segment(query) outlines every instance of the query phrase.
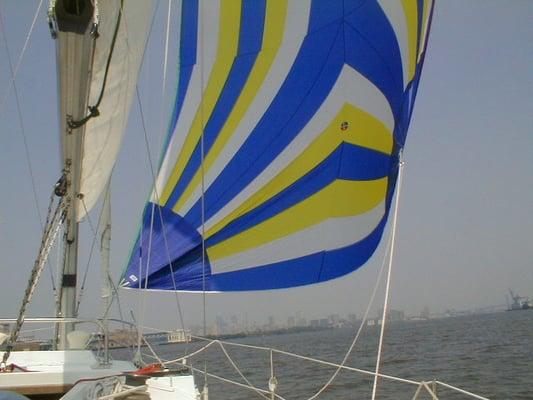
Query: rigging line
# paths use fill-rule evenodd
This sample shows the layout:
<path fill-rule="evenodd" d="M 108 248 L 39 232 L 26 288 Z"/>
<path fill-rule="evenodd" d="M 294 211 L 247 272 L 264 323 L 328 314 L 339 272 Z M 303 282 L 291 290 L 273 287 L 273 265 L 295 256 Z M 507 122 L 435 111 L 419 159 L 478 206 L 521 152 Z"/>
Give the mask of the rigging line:
<path fill-rule="evenodd" d="M 16 65 L 13 72 L 12 81 L 14 82 L 18 73 L 20 67 L 26 50 L 33 32 L 34 27 L 39 13 L 43 2 L 43 0 L 40 0 L 35 13 L 29 30 L 27 35 Z M 0 115 L 4 105 L 9 95 L 9 85 L 6 90 L 5 94 L 0 102 Z"/>
<path fill-rule="evenodd" d="M 392 234 L 390 234 L 388 240 L 385 253 L 382 262 L 373 290 L 366 309 L 356 334 L 342 361 L 327 382 L 312 396 L 307 399 L 312 400 L 316 398 L 328 388 L 343 368 L 344 367 L 356 344 L 365 325 L 371 308 L 375 299 L 379 285 L 381 282 L 383 273 L 385 269 L 385 265 L 387 258 L 387 256 L 390 250 L 392 242 Z"/>
<path fill-rule="evenodd" d="M 269 396 L 265 395 L 255 388 L 252 384 L 245 376 L 230 356 L 223 344 L 217 341 L 222 351 L 232 366 L 245 382 L 247 384 L 262 397 L 268 400 Z"/>
<path fill-rule="evenodd" d="M 162 81 L 161 102 L 161 108 L 159 124 L 159 131 L 164 133 L 163 127 L 164 113 L 164 109 L 166 90 L 167 71 L 168 65 L 169 40 L 170 34 L 170 23 L 172 7 L 172 0 L 168 0 L 168 5 L 166 27 L 165 46 L 163 62 L 163 77 Z M 159 148 L 162 149 L 163 145 L 163 140 L 166 135 L 162 134 L 164 135 L 160 136 Z"/>
<path fill-rule="evenodd" d="M 160 357 L 159 357 L 150 344 L 144 336 L 142 336 L 142 339 L 143 341 L 147 346 L 150 350 L 154 356 L 163 367 L 164 365 L 164 363 Z"/>
<path fill-rule="evenodd" d="M 110 308 L 113 301 L 115 299 L 116 299 L 120 322 L 123 330 L 126 329 L 126 325 L 125 320 L 123 314 L 122 308 L 119 295 L 118 290 L 115 284 L 109 275 L 108 274 L 109 283 L 111 284 L 112 292 L 113 290 L 113 295 L 110 304 Z M 132 347 L 128 347 L 131 353 L 133 359 L 133 352 L 131 348 Z"/>
<path fill-rule="evenodd" d="M 237 382 L 230 379 L 224 378 L 220 376 L 210 373 L 206 373 L 206 375 L 210 377 L 221 381 L 227 383 L 244 388 L 256 391 L 259 391 L 270 395 L 273 394 L 269 391 L 252 386 L 248 386 L 248 385 Z M 199 373 L 203 372 L 200 369 L 196 368 L 191 365 L 187 365 L 187 367 L 194 371 L 201 372 Z M 281 400 L 286 400 L 285 398 L 276 393 L 274 393 L 275 398 Z"/>
<path fill-rule="evenodd" d="M 170 26 L 170 20 L 172 1 L 168 0 L 168 2 L 165 42 L 163 65 L 163 75 L 161 93 L 161 108 L 159 122 L 159 130 L 161 133 L 163 123 L 165 91 L 166 89 L 166 82 L 168 59 L 169 36 Z M 152 243 L 155 208 L 155 204 L 152 202 L 150 222 L 150 231 L 148 247 L 148 252 L 146 264 L 145 281 L 144 289 L 147 289 L 148 283 L 148 274 L 150 263 Z M 145 303 L 143 303 L 143 307 L 142 314 L 140 318 L 141 323 L 144 319 L 145 307 Z M 160 149 L 162 146 L 162 139 L 160 136 L 159 145 Z M 176 289 L 175 284 L 174 287 Z"/>
<path fill-rule="evenodd" d="M 42 216 L 40 211 L 34 173 L 30 155 L 29 146 L 23 120 L 18 90 L 15 79 L 15 73 L 7 40 L 6 32 L 4 26 L 2 10 L 0 8 L 0 29 L 6 50 L 6 51 L 11 78 L 11 82 L 14 89 L 18 119 L 20 127 L 20 131 L 23 139 L 24 150 L 32 187 L 33 200 L 39 221 L 40 227 L 44 231 L 45 227 L 42 220 Z M 48 259 L 46 264 L 49 268 L 50 277 L 54 294 L 56 290 L 55 282 Z"/>
<path fill-rule="evenodd" d="M 51 281 L 53 294 L 56 302 L 60 301 L 60 300 L 57 296 L 57 289 L 55 284 L 55 280 L 53 276 L 52 267 L 49 260 L 47 258 L 46 263 L 47 267 L 48 266 L 49 273 Z M 52 192 L 50 197 L 48 209 L 47 214 L 46 221 L 44 226 L 48 226 L 54 201 L 55 193 L 56 192 Z"/>
<path fill-rule="evenodd" d="M 399 157 L 397 189 L 395 201 L 393 219 L 391 228 L 392 232 L 391 237 L 391 244 L 388 267 L 384 303 L 383 305 L 382 322 L 379 340 L 378 349 L 375 372 L 372 393 L 372 400 L 375 400 L 376 395 L 381 358 L 383 341 L 385 328 L 388 304 L 389 299 L 392 264 L 394 253 L 395 236 L 396 232 L 397 218 L 403 171 L 404 164 L 403 157 L 403 150 L 400 149 L 399 153 Z"/>
<path fill-rule="evenodd" d="M 63 293 L 63 276 L 65 271 L 67 251 L 65 246 L 57 246 L 62 248 L 62 256 L 61 263 L 58 263 L 57 267 L 58 275 L 57 273 L 58 285 L 58 293 L 56 301 L 56 316 L 63 317 L 61 309 L 61 300 Z M 60 339 L 60 324 L 55 324 L 56 329 L 55 330 L 54 349 L 56 349 Z M 61 234 L 62 233 L 63 237 L 67 236 L 66 229 L 63 225 Z"/>
<path fill-rule="evenodd" d="M 62 223 L 65 216 L 63 199 L 60 199 L 53 212 L 53 216 L 49 219 L 49 223 L 44 230 L 38 254 L 31 271 L 30 278 L 27 284 L 25 292 L 19 310 L 17 319 L 8 339 L 6 349 L 0 362 L 0 368 L 5 368 L 7 360 L 17 340 L 21 328 L 24 322 L 27 305 L 29 304 L 37 286 L 41 273 L 45 266 L 45 262 L 56 239 Z"/>
<path fill-rule="evenodd" d="M 207 305 L 206 304 L 206 288 L 205 253 L 205 168 L 204 161 L 205 157 L 204 136 L 204 122 L 205 118 L 204 113 L 204 95 L 203 97 L 205 75 L 204 66 L 204 17 L 203 2 L 200 2 L 200 31 L 199 35 L 200 43 L 200 106 L 201 146 L 201 162 L 200 166 L 201 178 L 201 234 L 202 241 L 201 243 L 202 257 L 202 295 L 203 317 L 203 335 L 206 336 L 207 329 L 206 324 Z M 204 357 L 204 390 L 207 390 L 207 359 Z"/>
<path fill-rule="evenodd" d="M 159 8 L 159 0 L 156 3 L 155 9 L 150 22 L 150 27 L 148 30 L 148 36 L 146 40 L 146 44 L 143 49 L 141 60 L 142 60 L 139 72 L 144 64 L 145 55 L 152 32 L 156 15 Z M 145 294 L 141 292 L 142 262 L 142 251 L 139 251 L 139 279 L 137 299 L 137 307 L 140 313 L 141 312 L 143 301 Z M 145 143 L 147 144 L 147 140 L 146 128 L 142 111 L 142 105 L 139 96 L 139 90 L 137 85 L 135 88 L 137 95 L 137 100 L 141 113 Z M 141 345 L 141 341 L 142 341 L 140 329 L 140 321 L 137 327 L 137 353 L 141 358 L 142 362 Z M 131 51 L 128 38 L 129 37 L 128 28 L 128 22 L 126 18 L 124 21 L 125 39 L 126 47 L 128 50 L 128 55 Z M 122 312 L 120 309 L 120 301 L 117 288 L 113 285 L 117 298 L 119 308 L 119 312 L 122 316 Z M 154 175 L 150 155 L 149 145 L 147 145 L 148 150 L 148 158 L 150 162 L 150 167 L 152 170 L 152 181 Z M 142 249 L 142 237 L 143 227 L 141 223 L 140 234 L 139 233 L 140 248 Z M 134 322 L 137 323 L 136 319 L 132 318 Z M 133 311 L 130 311 L 133 318 Z M 141 321 L 144 316 L 141 315 Z"/>
<path fill-rule="evenodd" d="M 268 390 L 263 389 L 256 387 L 250 382 L 245 378 L 233 362 L 230 356 L 225 350 L 223 346 L 219 340 L 212 340 L 205 346 L 190 354 L 189 358 L 206 350 L 212 345 L 216 343 L 220 345 L 222 350 L 226 355 L 229 361 L 233 364 L 237 371 L 243 378 L 247 384 L 245 384 L 205 372 L 206 375 L 237 386 L 250 389 L 256 392 L 264 398 L 269 399 L 268 395 L 274 394 L 275 398 L 282 400 L 286 400 L 283 397 L 275 393 L 273 393 Z M 146 353 L 143 354 L 151 358 L 156 359 L 163 365 L 166 365 L 189 359 L 187 357 L 183 357 L 179 359 L 175 360 L 163 360 L 156 355 L 152 356 Z M 204 372 L 192 366 L 192 362 L 191 365 L 185 364 L 188 368 L 201 373 Z"/>
<path fill-rule="evenodd" d="M 152 178 L 152 184 L 154 188 L 154 194 L 156 198 L 159 217 L 162 228 L 164 242 L 170 269 L 179 318 L 182 327 L 185 331 L 186 328 L 177 291 L 177 286 L 175 281 L 174 272 L 170 256 L 164 221 L 162 215 L 161 206 L 159 203 L 159 196 L 156 184 L 156 178 L 151 157 L 150 149 L 147 137 L 146 126 L 144 119 L 142 104 L 140 98 L 138 86 L 136 86 L 136 94 L 141 116 L 144 134 L 145 145 L 147 150 Z M 150 38 L 153 28 L 155 19 L 160 2 L 157 1 L 155 9 L 150 26 L 148 35 Z M 144 60 L 147 46 L 145 46 L 142 59 Z M 126 45 L 129 50 L 129 43 L 126 35 Z M 139 277 L 142 277 L 142 271 L 140 268 Z M 125 21 L 125 28 L 127 31 L 127 21 Z M 186 353 L 189 346 L 185 346 Z M 139 292 L 139 299 L 141 299 L 141 295 Z"/>
<path fill-rule="evenodd" d="M 260 350 L 265 351 L 269 351 L 307 361 L 323 365 L 334 367 L 339 367 L 339 364 L 319 359 L 301 355 L 294 353 L 277 349 L 260 346 L 249 345 L 241 343 L 218 340 L 195 336 L 191 337 L 201 340 L 208 341 L 208 343 L 212 343 L 219 342 L 225 345 Z M 379 373 L 378 375 L 382 378 L 398 382 L 414 385 L 420 385 L 421 382 L 397 377 L 390 375 Z M 351 367 L 346 365 L 341 368 L 348 371 L 356 372 L 370 376 L 374 376 L 375 372 L 359 368 Z M 176 363 L 188 357 L 182 357 L 174 360 L 167 361 L 167 364 Z M 189 356 L 190 358 L 193 354 L 197 355 L 201 351 L 197 351 Z"/>
<path fill-rule="evenodd" d="M 141 290 L 142 274 L 142 264 L 143 256 L 142 252 L 143 244 L 143 231 L 144 227 L 142 224 L 139 239 L 140 248 L 138 261 L 139 265 L 138 277 L 138 288 L 137 305 L 137 309 L 140 314 L 143 302 L 144 294 Z M 137 347 L 136 354 L 141 354 L 141 340 L 142 342 L 141 336 L 142 334 L 140 330 L 141 325 L 141 321 L 139 317 L 139 323 L 133 316 L 133 312 L 134 311 L 130 310 L 131 315 L 136 325 L 137 335 Z M 141 360 L 142 362 L 142 355 Z"/>
<path fill-rule="evenodd" d="M 64 265 L 62 255 L 62 246 L 57 245 L 59 246 L 56 246 L 57 253 L 56 254 L 56 265 L 55 269 L 56 277 L 59 277 L 60 275 L 61 270 L 61 266 Z M 55 315 L 58 316 L 60 308 L 60 298 L 61 294 L 59 290 L 56 290 L 58 291 L 54 292 L 55 296 Z M 60 235 L 61 238 L 63 234 L 61 230 Z M 57 329 L 57 324 L 56 327 Z"/>
<path fill-rule="evenodd" d="M 159 196 L 157 191 L 155 174 L 151 157 L 151 153 L 147 136 L 146 127 L 142 104 L 140 98 L 138 86 L 136 86 L 136 96 L 139 107 L 144 134 L 144 139 L 151 171 L 152 180 L 152 184 L 154 188 L 154 194 L 159 204 Z M 163 232 L 163 237 L 165 244 L 168 259 L 171 272 L 177 307 L 179 316 L 179 320 L 184 330 L 186 329 L 177 292 L 177 287 L 175 281 L 166 234 L 164 222 L 162 217 L 161 206 L 158 204 L 159 217 Z M 158 9 L 161 1 L 157 1 L 148 32 L 147 43 L 151 36 Z M 141 293 L 141 281 L 139 280 L 138 306 L 140 313 L 142 306 L 145 293 Z M 139 277 L 142 278 L 142 255 L 139 256 Z M 145 56 L 148 46 L 144 46 L 142 57 L 142 61 L 141 68 L 144 64 Z M 138 335 L 138 353 L 140 354 L 141 339 Z M 125 41 L 129 52 L 130 49 L 127 33 Z M 143 227 L 141 226 L 140 234 L 141 248 L 142 250 L 142 233 Z M 127 24 L 127 19 L 124 22 L 126 33 L 128 29 Z M 140 317 L 139 326 L 143 318 L 142 314 Z M 153 222 L 153 215 L 152 213 L 151 226 Z M 152 228 L 150 231 L 150 238 L 152 234 Z M 185 346 L 185 351 L 187 351 L 188 346 Z M 168 22 L 171 17 L 167 17 Z M 145 282 L 147 286 L 148 278 Z M 137 331 L 139 335 L 139 329 Z"/>
<path fill-rule="evenodd" d="M 200 2 L 200 32 L 199 34 L 200 46 L 200 117 L 201 135 L 200 139 L 201 143 L 201 162 L 200 166 L 201 180 L 201 231 L 202 269 L 202 296 L 203 318 L 203 335 L 206 336 L 207 328 L 207 324 L 206 320 L 207 316 L 206 285 L 206 270 L 205 257 L 206 253 L 205 240 L 205 158 L 205 145 L 204 141 L 205 127 L 204 102 L 204 97 L 203 95 L 205 79 L 204 56 L 204 17 L 203 2 Z M 208 387 L 207 380 L 208 375 L 207 370 L 207 359 L 204 355 L 204 395 L 207 396 L 206 392 Z"/>
<path fill-rule="evenodd" d="M 83 197 L 80 198 L 81 202 L 85 212 L 86 217 L 92 233 L 93 237 L 88 258 L 86 265 L 82 282 L 78 296 L 75 313 L 75 315 L 78 315 L 79 309 L 84 292 L 84 288 L 86 283 L 89 268 L 92 258 L 94 251 L 95 246 L 98 236 L 97 232 L 100 228 L 101 220 L 103 212 L 103 207 L 100 211 L 97 223 L 96 230 L 93 224 L 89 215 L 87 207 Z"/>
<path fill-rule="evenodd" d="M 385 253 L 382 262 L 373 290 L 363 317 L 356 334 L 341 363 L 335 365 L 337 369 L 335 371 L 325 384 L 313 395 L 306 400 L 311 400 L 315 399 L 327 389 L 342 370 L 347 368 L 346 363 L 356 344 L 366 323 L 370 310 L 374 302 L 382 277 L 384 271 L 388 253 L 389 253 L 392 241 L 392 233 L 388 240 Z M 277 352 L 277 350 L 272 348 L 257 348 L 263 350 L 268 350 Z M 232 344 L 232 343 L 216 341 L 223 347 L 223 344 Z M 298 356 L 297 354 L 284 352 L 283 354 L 294 356 Z M 248 347 L 256 348 L 255 346 L 245 346 Z M 233 367 L 237 369 L 236 365 Z M 242 374 L 239 370 L 239 374 Z"/>
<path fill-rule="evenodd" d="M 150 263 L 153 234 L 154 215 L 155 207 L 152 203 L 151 212 L 151 216 L 149 233 L 148 244 L 148 253 L 146 257 L 145 280 L 144 289 L 147 289 L 148 285 L 148 281 L 149 277 L 148 274 Z M 146 310 L 146 292 L 142 292 L 142 296 L 140 297 L 139 312 L 140 313 L 139 318 L 138 332 L 141 332 L 140 328 L 142 323 L 144 323 L 144 318 Z M 139 268 L 140 270 L 139 281 L 139 290 L 142 280 L 142 261 Z M 138 336 L 138 351 L 140 351 L 140 336 Z"/>
<path fill-rule="evenodd" d="M 164 221 L 162 214 L 161 206 L 159 203 L 159 196 L 156 184 L 156 177 L 153 165 L 149 143 L 143 109 L 138 86 L 136 86 L 136 96 L 140 111 L 141 123 L 143 129 L 145 146 L 149 163 L 152 180 L 152 184 L 154 188 L 154 194 L 157 205 L 158 212 L 162 229 L 163 237 L 171 274 L 175 297 L 180 323 L 185 331 L 186 328 L 179 298 L 174 274 L 174 270 L 170 254 Z"/>

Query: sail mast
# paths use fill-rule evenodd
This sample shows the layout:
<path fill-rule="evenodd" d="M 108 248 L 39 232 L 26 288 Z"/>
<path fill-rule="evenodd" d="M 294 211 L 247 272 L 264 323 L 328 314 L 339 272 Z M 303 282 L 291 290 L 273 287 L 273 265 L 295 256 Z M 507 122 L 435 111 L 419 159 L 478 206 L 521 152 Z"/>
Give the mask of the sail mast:
<path fill-rule="evenodd" d="M 58 74 L 60 98 L 60 118 L 64 165 L 63 172 L 66 183 L 65 203 L 67 208 L 65 221 L 64 248 L 65 255 L 61 280 L 59 317 L 68 318 L 76 317 L 77 270 L 79 229 L 78 224 L 80 203 L 83 204 L 83 195 L 80 191 L 82 149 L 86 125 L 74 123 L 84 119 L 87 113 L 95 35 L 94 25 L 95 9 L 91 1 L 77 1 L 74 7 L 72 2 L 59 0 L 55 2 L 51 11 L 53 29 L 52 34 L 56 39 Z M 67 334 L 74 329 L 73 323 L 61 325 L 58 336 L 58 348 L 67 349 Z"/>

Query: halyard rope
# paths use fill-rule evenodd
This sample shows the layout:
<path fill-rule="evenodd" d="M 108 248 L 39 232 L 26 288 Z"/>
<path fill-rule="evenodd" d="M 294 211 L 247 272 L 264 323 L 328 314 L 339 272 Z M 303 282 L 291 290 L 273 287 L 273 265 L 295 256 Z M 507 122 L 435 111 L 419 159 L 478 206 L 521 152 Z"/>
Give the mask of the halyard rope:
<path fill-rule="evenodd" d="M 404 163 L 403 160 L 403 154 L 401 149 L 399 153 L 398 176 L 397 187 L 391 231 L 392 231 L 391 238 L 391 244 L 389 258 L 385 294 L 382 317 L 382 322 L 379 340 L 375 372 L 372 393 L 372 400 L 375 400 L 377 388 L 382 350 L 386 321 L 390 288 L 391 275 L 393 260 L 396 229 L 399 200 L 401 192 L 402 176 Z"/>

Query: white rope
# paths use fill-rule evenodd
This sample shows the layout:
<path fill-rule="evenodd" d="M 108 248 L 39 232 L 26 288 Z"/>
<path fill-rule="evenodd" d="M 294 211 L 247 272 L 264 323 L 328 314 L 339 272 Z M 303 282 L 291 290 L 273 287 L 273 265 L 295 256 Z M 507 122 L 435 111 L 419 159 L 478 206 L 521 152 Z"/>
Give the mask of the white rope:
<path fill-rule="evenodd" d="M 205 251 L 205 178 L 204 161 L 205 157 L 204 138 L 204 99 L 203 95 L 205 74 L 204 67 L 204 6 L 202 0 L 199 5 L 200 9 L 200 58 L 200 114 L 201 136 L 200 138 L 201 156 L 200 172 L 201 176 L 201 231 L 202 271 L 202 298 L 203 320 L 203 335 L 206 335 L 207 328 L 206 317 L 207 319 L 206 284 Z M 204 357 L 204 396 L 206 396 L 207 384 L 207 361 Z"/>
<path fill-rule="evenodd" d="M 488 398 L 478 395 L 477 395 L 473 393 L 459 388 L 445 383 L 440 381 L 435 381 L 435 383 L 442 386 L 447 388 L 472 397 L 481 400 L 489 400 Z"/>
<path fill-rule="evenodd" d="M 85 212 L 85 217 L 87 220 L 93 237 L 90 249 L 88 258 L 84 272 L 84 274 L 78 295 L 76 304 L 75 315 L 78 315 L 81 302 L 84 294 L 84 290 L 87 278 L 90 265 L 94 251 L 95 246 L 98 238 L 98 232 L 100 228 L 101 220 L 103 212 L 103 207 L 100 211 L 98 218 L 96 228 L 93 224 L 88 211 L 86 204 L 83 197 L 81 197 L 81 202 Z"/>
<path fill-rule="evenodd" d="M 150 344 L 143 335 L 142 338 L 144 342 L 152 353 L 154 357 L 158 360 L 159 364 L 163 365 L 164 367 L 164 363 L 160 357 L 159 357 Z"/>
<path fill-rule="evenodd" d="M 204 59 L 203 55 L 204 35 L 203 31 L 204 19 L 203 17 L 204 11 L 201 5 L 200 14 L 200 113 L 201 135 L 200 139 L 201 141 L 201 162 L 200 166 L 201 182 L 201 226 L 202 248 L 202 275 L 203 309 L 203 334 L 206 335 L 206 297 L 205 264 L 205 191 L 204 160 L 205 156 L 204 139 L 204 101 L 203 97 L 204 79 Z"/>
<path fill-rule="evenodd" d="M 33 18 L 30 28 L 28 32 L 22 49 L 12 74 L 11 78 L 11 82 L 14 86 L 17 74 L 20 67 L 32 34 L 39 13 L 43 2 L 43 0 L 40 0 Z M 9 84 L 6 89 L 5 95 L 2 97 L 2 101 L 0 103 L 0 115 L 4 105 L 9 95 Z"/>
<path fill-rule="evenodd" d="M 172 265 L 165 228 L 165 224 L 162 216 L 161 207 L 159 204 L 159 196 L 156 184 L 156 177 L 152 160 L 148 138 L 142 103 L 140 97 L 138 86 L 136 84 L 136 97 L 140 112 L 141 121 L 144 135 L 144 139 L 151 175 L 153 188 L 162 229 L 165 248 L 169 264 L 178 314 L 179 321 L 185 331 L 186 327 L 177 290 L 174 274 L 174 270 Z M 150 38 L 153 28 L 159 2 L 157 2 L 153 17 L 151 22 L 147 41 Z M 139 291 L 139 310 L 141 313 L 141 307 L 144 303 L 144 299 L 146 295 L 146 291 Z M 139 280 L 139 289 L 141 289 L 140 284 L 142 273 L 142 257 L 140 257 Z M 144 318 L 144 314 L 138 318 L 139 327 Z M 144 61 L 147 46 L 144 47 L 142 60 Z M 126 45 L 129 51 L 129 43 L 127 39 L 128 35 L 126 35 Z M 140 236 L 140 240 L 142 240 L 142 227 L 141 225 Z M 140 339 L 138 342 L 138 350 L 140 354 Z M 124 25 L 127 32 L 127 22 L 125 19 Z M 147 277 L 145 286 L 146 286 L 148 279 Z M 150 232 L 150 236 L 152 236 L 152 232 Z M 169 20 L 170 16 L 166 18 Z M 168 42 L 166 46 L 168 48 Z"/>
<path fill-rule="evenodd" d="M 162 361 L 163 365 L 177 364 L 189 359 L 205 351 L 215 343 L 219 345 L 234 368 L 238 371 L 238 367 L 224 348 L 225 345 L 251 349 L 276 353 L 319 364 L 357 373 L 371 377 L 377 376 L 382 379 L 412 385 L 418 387 L 414 399 L 422 389 L 426 389 L 432 396 L 436 396 L 431 389 L 428 390 L 427 382 L 421 381 L 417 381 L 393 376 L 353 367 L 305 356 L 290 352 L 262 346 L 258 346 L 212 339 L 196 336 L 191 337 L 209 342 L 205 345 L 187 356 L 171 360 L 162 360 L 158 357 L 151 356 L 148 354 L 143 354 L 149 357 Z M 272 394 L 271 392 L 255 387 L 250 382 L 248 386 L 238 382 L 207 373 L 207 376 L 213 377 L 220 380 L 253 390 L 257 390 L 264 394 Z M 480 400 L 490 400 L 486 398 L 467 391 L 439 381 L 433 381 L 437 384 L 447 388 Z M 204 371 L 195 368 L 188 364 L 184 365 L 195 371 L 204 373 Z M 239 373 L 243 379 L 247 380 L 239 369 Z M 282 397 L 276 394 L 276 397 L 282 399 Z"/>
<path fill-rule="evenodd" d="M 146 127 L 142 104 L 140 98 L 138 87 L 136 87 L 136 92 L 144 135 L 144 139 L 148 157 L 151 172 L 152 182 L 154 189 L 154 193 L 163 234 L 164 243 L 172 279 L 178 314 L 183 329 L 186 329 L 180 302 L 179 300 L 172 262 L 170 255 L 170 250 L 168 244 L 165 226 L 160 205 L 159 204 L 159 196 L 156 184 L 156 177 L 151 156 Z M 145 285 L 147 287 L 148 276 L 144 279 L 146 280 Z M 143 321 L 141 317 L 139 323 Z M 152 236 L 152 232 L 150 232 L 150 237 Z M 146 295 L 146 291 L 144 291 L 144 296 Z M 143 277 L 141 274 L 139 278 Z"/>
<path fill-rule="evenodd" d="M 164 54 L 163 69 L 162 89 L 161 100 L 162 108 L 161 106 L 160 121 L 160 130 L 162 130 L 164 103 L 165 105 L 166 81 L 167 76 L 168 54 L 169 46 L 170 26 L 170 22 L 172 6 L 172 0 L 168 0 L 167 20 L 166 25 L 165 48 Z"/>
<path fill-rule="evenodd" d="M 220 380 L 224 382 L 229 383 L 234 385 L 252 390 L 259 394 L 262 397 L 268 399 L 267 394 L 270 394 L 270 391 L 256 387 L 245 377 L 242 374 L 234 362 L 218 340 L 211 340 L 207 345 L 185 357 L 183 357 L 173 360 L 162 360 L 158 357 L 157 358 L 149 354 L 143 354 L 145 356 L 159 360 L 165 366 L 172 364 L 179 363 L 192 357 L 204 351 L 212 345 L 216 343 L 220 345 L 226 356 L 230 362 L 245 381 L 245 384 L 225 378 L 212 374 L 206 372 L 206 371 L 198 369 L 189 364 L 185 364 L 188 368 L 192 370 Z M 276 395 L 277 398 L 281 400 L 285 400 L 282 396 Z"/>
<path fill-rule="evenodd" d="M 216 342 L 211 340 L 208 344 L 193 352 L 185 356 L 176 359 L 165 361 L 164 360 L 164 365 L 180 363 L 184 360 L 185 360 L 194 356 L 201 353 L 210 347 Z"/>
<path fill-rule="evenodd" d="M 374 288 L 363 317 L 356 334 L 352 342 L 344 356 L 340 364 L 334 364 L 337 368 L 330 378 L 328 380 L 315 394 L 307 399 L 311 400 L 315 399 L 328 388 L 344 367 L 358 340 L 367 320 L 370 310 L 375 298 L 384 269 L 387 258 L 387 254 L 390 248 L 392 236 L 389 236 L 389 238 L 382 264 L 375 282 Z M 268 350 L 272 353 L 276 349 L 266 348 L 261 348 L 257 346 L 245 345 L 229 342 L 216 341 L 222 346 L 223 351 L 225 350 L 222 344 L 231 343 L 232 345 L 257 349 Z M 284 354 L 294 356 L 298 356 L 295 354 L 281 352 Z M 273 371 L 271 371 L 271 375 L 273 376 Z M 271 365 L 271 369 L 273 369 L 273 365 Z M 242 373 L 238 371 L 240 375 Z"/>
<path fill-rule="evenodd" d="M 389 297 L 392 266 L 394 251 L 396 229 L 398 209 L 401 188 L 403 168 L 403 154 L 400 149 L 399 158 L 398 187 L 397 189 L 394 208 L 393 221 L 392 226 L 391 247 L 389 257 L 385 294 L 382 317 L 382 322 L 378 347 L 376 364 L 372 394 L 372 400 L 375 400 L 377 388 L 379 372 L 381 360 L 383 341 L 385 328 Z"/>
<path fill-rule="evenodd" d="M 203 373 L 208 376 L 221 381 L 224 382 L 237 386 L 248 389 L 260 392 L 267 394 L 270 394 L 271 392 L 264 389 L 258 388 L 254 386 L 249 386 L 245 384 L 240 383 L 214 374 L 205 372 L 197 368 L 188 365 L 189 368 L 194 371 L 201 373 Z M 274 394 L 276 398 L 282 400 L 286 400 L 285 398 L 277 394 Z"/>
<path fill-rule="evenodd" d="M 216 341 L 226 345 L 246 348 L 264 351 L 270 351 L 299 359 L 333 367 L 340 367 L 345 370 L 359 373 L 370 376 L 374 376 L 375 372 L 353 367 L 346 366 L 323 360 L 306 356 L 304 356 L 294 353 L 273 348 L 245 344 L 212 339 L 195 336 L 191 336 L 194 338 L 211 342 L 212 343 Z M 380 377 L 390 380 L 415 385 L 420 385 L 421 382 L 416 381 L 379 373 Z"/>
<path fill-rule="evenodd" d="M 230 363 L 236 371 L 247 384 L 251 387 L 253 387 L 253 386 L 249 380 L 247 379 L 234 361 L 229 355 L 223 344 L 218 341 L 217 342 L 221 349 Z M 261 396 L 268 400 L 270 396 L 267 396 L 262 393 L 254 388 L 255 391 Z"/>
<path fill-rule="evenodd" d="M 342 369 L 353 350 L 367 321 L 370 310 L 374 302 L 384 269 L 385 265 L 386 257 L 390 249 L 391 241 L 391 235 L 389 238 L 386 249 L 378 275 L 369 301 L 363 317 L 360 324 L 356 334 L 342 361 L 337 368 L 328 381 L 312 396 L 307 400 L 312 400 L 316 398 L 329 387 L 334 380 Z"/>
<path fill-rule="evenodd" d="M 427 384 L 426 382 L 421 382 L 421 386 L 423 386 L 430 395 L 431 396 L 433 400 L 439 400 L 437 396 L 436 395 Z"/>

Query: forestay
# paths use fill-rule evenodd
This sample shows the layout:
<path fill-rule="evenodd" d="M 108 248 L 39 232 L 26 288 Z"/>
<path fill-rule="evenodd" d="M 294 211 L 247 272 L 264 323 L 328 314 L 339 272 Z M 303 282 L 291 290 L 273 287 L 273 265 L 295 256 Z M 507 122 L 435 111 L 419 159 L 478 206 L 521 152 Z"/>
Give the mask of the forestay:
<path fill-rule="evenodd" d="M 179 80 L 167 141 L 152 195 L 144 210 L 141 226 L 122 279 L 123 287 L 191 291 L 231 291 L 275 289 L 315 283 L 336 278 L 359 268 L 371 257 L 382 237 L 397 178 L 399 155 L 403 147 L 419 81 L 433 5 L 432 1 L 414 0 L 393 1 L 301 0 L 288 1 L 184 0 L 181 9 Z"/>

